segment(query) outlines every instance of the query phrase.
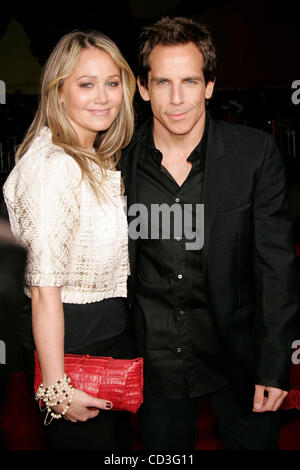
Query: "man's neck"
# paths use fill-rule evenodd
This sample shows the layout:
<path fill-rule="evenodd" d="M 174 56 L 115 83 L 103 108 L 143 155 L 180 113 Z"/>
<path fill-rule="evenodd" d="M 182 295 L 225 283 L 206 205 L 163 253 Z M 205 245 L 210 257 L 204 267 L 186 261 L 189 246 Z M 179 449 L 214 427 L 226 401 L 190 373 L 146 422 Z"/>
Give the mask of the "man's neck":
<path fill-rule="evenodd" d="M 182 157 L 180 158 L 188 158 L 188 157 L 201 140 L 204 132 L 205 122 L 205 117 L 203 120 L 193 127 L 191 131 L 185 134 L 179 134 L 171 133 L 154 118 L 153 133 L 153 137 L 156 148 L 161 151 L 163 155 L 171 157 L 177 155 Z"/>
<path fill-rule="evenodd" d="M 162 159 L 161 164 L 167 169 L 179 186 L 183 184 L 190 172 L 192 166 L 191 162 L 187 161 L 188 157 L 199 143 L 203 135 L 205 124 L 205 118 L 199 125 L 194 127 L 191 132 L 184 134 L 175 134 L 171 133 L 154 120 L 153 135 L 155 146 L 162 154 Z"/>

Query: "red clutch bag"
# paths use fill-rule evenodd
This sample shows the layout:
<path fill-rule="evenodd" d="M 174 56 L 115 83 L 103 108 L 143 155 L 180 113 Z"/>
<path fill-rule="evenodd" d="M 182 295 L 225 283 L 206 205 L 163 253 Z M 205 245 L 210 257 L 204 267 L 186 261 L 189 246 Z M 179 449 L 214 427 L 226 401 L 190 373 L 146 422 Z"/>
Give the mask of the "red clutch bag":
<path fill-rule="evenodd" d="M 65 354 L 65 373 L 71 378 L 71 384 L 74 388 L 79 389 L 95 397 L 110 400 L 113 404 L 113 410 L 125 410 L 136 413 L 143 401 L 143 358 L 127 359 L 114 359 L 109 357 L 82 355 Z M 42 381 L 40 368 L 36 352 L 35 353 L 35 366 L 34 389 L 36 394 L 38 388 Z"/>

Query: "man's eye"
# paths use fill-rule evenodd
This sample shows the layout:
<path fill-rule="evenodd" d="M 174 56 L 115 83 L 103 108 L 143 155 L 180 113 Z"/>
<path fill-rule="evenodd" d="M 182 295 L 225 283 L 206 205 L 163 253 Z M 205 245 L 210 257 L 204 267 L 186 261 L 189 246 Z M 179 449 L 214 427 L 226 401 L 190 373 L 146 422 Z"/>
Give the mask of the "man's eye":
<path fill-rule="evenodd" d="M 168 83 L 167 80 L 163 79 L 158 81 L 158 85 L 166 85 Z"/>

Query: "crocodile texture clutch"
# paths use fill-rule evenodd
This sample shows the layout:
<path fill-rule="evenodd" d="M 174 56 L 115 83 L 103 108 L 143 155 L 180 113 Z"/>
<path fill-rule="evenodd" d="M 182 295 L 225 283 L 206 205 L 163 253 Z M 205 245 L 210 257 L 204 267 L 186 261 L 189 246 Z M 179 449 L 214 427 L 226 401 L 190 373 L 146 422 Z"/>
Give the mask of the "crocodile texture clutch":
<path fill-rule="evenodd" d="M 143 358 L 127 359 L 114 359 L 109 357 L 82 355 L 65 354 L 65 373 L 70 377 L 72 386 L 85 392 L 95 397 L 110 400 L 113 404 L 113 410 L 125 410 L 136 413 L 143 401 Z M 34 386 L 35 394 L 42 381 L 42 377 L 36 351 L 35 354 L 35 369 Z"/>

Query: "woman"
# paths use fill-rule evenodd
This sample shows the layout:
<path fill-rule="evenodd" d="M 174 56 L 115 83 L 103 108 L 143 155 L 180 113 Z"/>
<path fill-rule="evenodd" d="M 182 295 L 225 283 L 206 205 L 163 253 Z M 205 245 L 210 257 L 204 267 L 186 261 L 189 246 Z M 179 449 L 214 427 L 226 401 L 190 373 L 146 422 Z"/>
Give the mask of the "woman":
<path fill-rule="evenodd" d="M 131 358 L 131 343 L 127 332 L 128 316 L 126 300 L 126 287 L 128 271 L 127 224 L 122 202 L 120 174 L 116 169 L 121 149 L 130 142 L 134 126 L 132 102 L 135 89 L 135 77 L 114 42 L 96 31 L 83 32 L 75 31 L 64 36 L 58 43 L 46 63 L 41 84 L 41 97 L 38 111 L 16 156 L 17 163 L 5 183 L 4 194 L 13 233 L 28 250 L 28 262 L 25 278 L 25 292 L 31 300 L 32 340 L 27 334 L 25 355 L 26 367 L 32 383 L 34 371 L 33 350 L 37 350 L 44 387 L 55 385 L 64 375 L 64 353 L 100 355 L 121 358 Z M 109 449 L 127 448 L 129 444 L 128 413 L 111 411 L 113 404 L 104 399 L 97 399 L 66 384 L 72 399 L 58 404 L 52 401 L 52 422 L 46 428 L 50 447 L 54 449 Z"/>

